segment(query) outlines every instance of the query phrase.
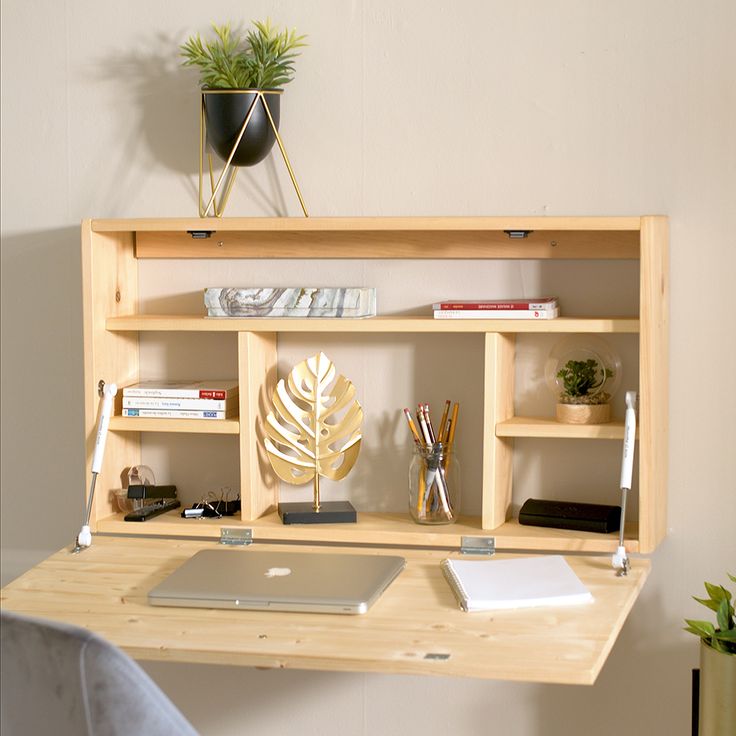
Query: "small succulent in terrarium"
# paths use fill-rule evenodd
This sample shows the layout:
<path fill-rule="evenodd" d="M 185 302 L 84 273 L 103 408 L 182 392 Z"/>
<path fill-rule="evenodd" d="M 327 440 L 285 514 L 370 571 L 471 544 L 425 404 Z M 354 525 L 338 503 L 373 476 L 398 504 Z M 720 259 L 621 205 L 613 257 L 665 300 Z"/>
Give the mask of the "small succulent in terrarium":
<path fill-rule="evenodd" d="M 559 402 L 565 404 L 604 404 L 610 401 L 611 395 L 603 389 L 607 381 L 615 377 L 615 371 L 602 365 L 592 357 L 584 360 L 568 360 L 561 369 L 557 372 L 556 377 L 562 385 L 563 390 L 559 395 Z"/>

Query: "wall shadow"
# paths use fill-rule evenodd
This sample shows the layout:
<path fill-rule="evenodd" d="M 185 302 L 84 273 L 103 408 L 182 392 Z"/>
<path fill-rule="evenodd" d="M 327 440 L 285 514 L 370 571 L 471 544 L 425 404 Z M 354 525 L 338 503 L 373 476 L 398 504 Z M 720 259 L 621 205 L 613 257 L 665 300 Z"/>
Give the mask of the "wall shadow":
<path fill-rule="evenodd" d="M 111 181 L 124 182 L 128 180 L 127 164 L 142 140 L 151 158 L 165 168 L 182 176 L 193 200 L 198 201 L 199 144 L 200 138 L 200 97 L 197 70 L 181 67 L 179 45 L 185 33 L 166 34 L 160 33 L 143 40 L 136 51 L 123 52 L 98 60 L 93 79 L 128 88 L 124 99 L 133 100 L 135 112 L 125 140 L 120 142 L 120 148 L 130 154 L 120 157 L 120 170 L 110 177 Z M 279 167 L 287 171 L 275 146 L 262 165 L 265 171 L 258 173 L 247 167 L 239 167 L 232 201 L 245 197 L 270 217 L 288 215 L 285 195 L 279 177 Z M 225 163 L 213 154 L 213 164 L 216 181 Z M 205 162 L 205 188 L 209 185 Z M 207 199 L 209 193 L 206 189 L 203 195 Z"/>
<path fill-rule="evenodd" d="M 20 550 L 56 549 L 73 540 L 82 520 L 85 487 L 84 470 L 85 447 L 84 436 L 82 302 L 80 231 L 77 226 L 30 232 L 2 238 L 2 435 L 2 458 L 0 491 L 3 549 Z"/>

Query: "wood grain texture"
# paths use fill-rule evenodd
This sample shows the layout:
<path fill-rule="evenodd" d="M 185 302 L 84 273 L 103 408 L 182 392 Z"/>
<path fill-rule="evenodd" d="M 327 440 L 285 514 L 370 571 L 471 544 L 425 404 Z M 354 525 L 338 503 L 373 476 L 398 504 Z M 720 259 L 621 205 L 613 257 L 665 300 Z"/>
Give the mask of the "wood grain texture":
<path fill-rule="evenodd" d="M 137 232 L 135 255 L 139 258 L 221 258 L 318 259 L 322 258 L 361 259 L 514 259 L 630 259 L 638 257 L 638 231 L 612 231 L 534 230 L 524 239 L 512 239 L 502 230 L 484 228 L 475 230 L 440 228 L 387 230 L 381 229 L 276 230 L 219 231 L 204 239 L 193 239 L 187 232 Z"/>
<path fill-rule="evenodd" d="M 561 423 L 550 417 L 521 417 L 515 416 L 496 424 L 496 436 L 502 437 L 556 438 L 579 439 L 613 439 L 622 440 L 624 435 L 624 424 L 620 421 L 614 421 L 596 425 L 578 425 Z"/>
<path fill-rule="evenodd" d="M 110 423 L 110 431 L 117 432 L 151 432 L 174 433 L 219 434 L 240 434 L 240 423 L 238 419 L 209 420 L 205 419 L 165 419 L 113 416 Z"/>
<path fill-rule="evenodd" d="M 250 529 L 255 539 L 262 541 L 275 541 L 305 543 L 323 543 L 349 545 L 379 545 L 398 548 L 436 547 L 456 550 L 460 548 L 463 536 L 492 537 L 498 550 L 528 550 L 610 554 L 616 551 L 619 533 L 605 534 L 520 525 L 516 519 L 511 519 L 492 530 L 482 529 L 480 517 L 461 517 L 456 524 L 427 527 L 414 523 L 408 513 L 358 512 L 358 523 L 319 525 L 284 525 L 276 512 L 270 512 L 257 519 L 243 520 L 233 517 L 218 519 L 182 519 L 179 511 L 173 511 L 142 523 L 124 522 L 122 513 L 99 520 L 98 531 L 104 534 L 121 534 L 147 536 L 195 537 L 220 539 L 221 528 Z M 625 539 L 627 548 L 632 553 L 638 551 L 636 523 L 627 524 Z"/>
<path fill-rule="evenodd" d="M 485 336 L 484 396 L 483 481 L 482 525 L 484 529 L 494 529 L 502 525 L 510 515 L 512 494 L 513 439 L 496 436 L 494 429 L 498 423 L 508 420 L 514 415 L 515 375 L 515 338 L 513 334 L 490 333 Z"/>
<path fill-rule="evenodd" d="M 144 315 L 132 313 L 124 316 L 110 317 L 105 324 L 111 332 L 130 331 L 215 332 L 283 332 L 376 333 L 482 333 L 490 332 L 523 333 L 637 333 L 639 329 L 639 318 L 589 318 L 561 317 L 549 320 L 451 319 L 434 319 L 430 316 L 415 316 L 403 317 L 381 316 L 363 319 L 337 318 L 211 318 L 195 315 Z"/>
<path fill-rule="evenodd" d="M 652 552 L 666 535 L 667 515 L 669 404 L 669 259 L 668 251 L 669 233 L 668 219 L 664 217 L 643 217 L 641 235 L 640 300 L 640 316 L 641 320 L 638 417 L 640 429 L 639 457 L 639 511 L 640 543 L 642 551 Z"/>
<path fill-rule="evenodd" d="M 137 309 L 137 265 L 133 256 L 133 234 L 128 232 L 96 233 L 91 230 L 90 220 L 82 222 L 83 320 L 86 468 L 85 480 L 89 483 L 100 403 L 98 385 L 100 380 L 117 383 L 120 388 L 138 380 L 138 335 L 129 333 L 114 333 L 107 330 L 105 324 L 107 318 Z M 90 527 L 95 530 L 97 518 L 107 517 L 116 510 L 111 492 L 122 487 L 121 471 L 140 462 L 140 439 L 137 433 L 109 433 L 107 440 L 103 465 L 97 481 L 94 503 L 90 518 Z M 115 405 L 115 414 L 121 414 L 122 391 L 118 390 Z"/>
<path fill-rule="evenodd" d="M 246 520 L 258 518 L 278 503 L 278 480 L 272 471 L 264 449 L 264 435 L 261 424 L 268 411 L 277 379 L 277 337 L 275 333 L 263 333 L 243 332 L 238 334 L 238 342 L 240 433 L 239 447 L 240 459 L 240 479 L 242 518 Z"/>
<path fill-rule="evenodd" d="M 75 556 L 64 549 L 2 589 L 2 609 L 79 625 L 98 633 L 136 658 L 161 661 L 223 664 L 284 669 L 355 671 L 453 676 L 550 683 L 593 684 L 648 574 L 650 562 L 635 558 L 628 577 L 616 577 L 608 559 L 570 556 L 569 563 L 596 600 L 589 605 L 466 614 L 460 611 L 438 565 L 447 554 L 439 551 L 405 551 L 408 565 L 366 615 L 352 616 L 151 607 L 147 603 L 147 592 L 201 548 L 212 548 L 212 543 L 150 539 L 108 539 L 96 537 L 92 547 Z M 222 554 L 262 554 L 264 549 L 256 545 L 243 549 L 224 549 Z M 392 553 L 373 549 L 364 554 Z M 325 550 L 305 547 L 302 553 Z"/>
<path fill-rule="evenodd" d="M 553 231 L 596 231 L 639 232 L 642 219 L 638 216 L 591 217 L 567 216 L 489 216 L 369 217 L 321 217 L 299 218 L 294 217 L 170 218 L 97 219 L 91 221 L 93 232 L 181 232 L 209 230 L 215 232 L 331 232 L 453 231 L 516 230 Z"/>

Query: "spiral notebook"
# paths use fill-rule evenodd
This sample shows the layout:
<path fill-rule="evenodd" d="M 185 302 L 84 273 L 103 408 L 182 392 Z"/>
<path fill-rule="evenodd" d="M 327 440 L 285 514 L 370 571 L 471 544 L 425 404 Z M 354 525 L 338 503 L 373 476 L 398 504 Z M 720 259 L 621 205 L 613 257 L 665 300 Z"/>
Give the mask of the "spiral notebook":
<path fill-rule="evenodd" d="M 554 555 L 502 560 L 468 560 L 444 559 L 440 565 L 463 611 L 478 611 L 546 606 L 563 606 L 580 604 L 593 601 L 593 596 L 561 555 Z"/>

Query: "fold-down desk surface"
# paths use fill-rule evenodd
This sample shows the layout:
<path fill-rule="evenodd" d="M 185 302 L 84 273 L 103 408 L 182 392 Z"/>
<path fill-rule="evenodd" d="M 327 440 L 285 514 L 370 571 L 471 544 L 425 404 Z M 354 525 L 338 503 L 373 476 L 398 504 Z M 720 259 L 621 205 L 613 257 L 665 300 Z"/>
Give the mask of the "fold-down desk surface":
<path fill-rule="evenodd" d="M 2 589 L 3 609 L 80 625 L 99 634 L 138 659 L 282 668 L 440 675 L 555 683 L 588 684 L 594 683 L 649 572 L 650 562 L 634 558 L 628 577 L 616 577 L 608 557 L 568 556 L 568 562 L 593 594 L 594 604 L 478 613 L 461 613 L 439 567 L 440 560 L 452 553 L 434 550 L 358 549 L 365 554 L 404 554 L 409 564 L 367 614 L 354 616 L 149 607 L 146 593 L 199 549 L 212 548 L 214 542 L 162 539 L 95 537 L 92 547 L 75 556 L 63 549 Z M 259 554 L 267 545 L 259 544 L 228 550 L 232 554 Z M 305 554 L 318 548 L 303 547 Z"/>

